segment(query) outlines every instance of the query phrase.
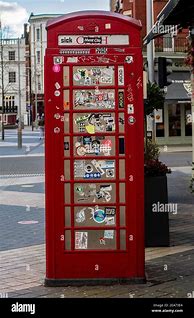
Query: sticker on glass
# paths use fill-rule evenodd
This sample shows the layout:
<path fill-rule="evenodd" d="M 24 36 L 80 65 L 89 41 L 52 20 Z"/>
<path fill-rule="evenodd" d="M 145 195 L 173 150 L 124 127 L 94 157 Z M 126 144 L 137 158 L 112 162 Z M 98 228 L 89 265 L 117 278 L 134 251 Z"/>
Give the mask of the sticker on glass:
<path fill-rule="evenodd" d="M 100 209 L 96 209 L 94 212 L 93 217 L 94 221 L 98 223 L 102 223 L 104 222 L 106 218 L 106 214 L 104 210 Z"/>
<path fill-rule="evenodd" d="M 74 91 L 74 108 L 81 109 L 114 109 L 115 107 L 115 92 L 110 90 L 101 90 L 97 89 L 99 90 L 78 90 Z M 110 78 L 111 77 L 107 76 L 106 77 L 102 77 L 98 80 L 102 83 L 110 84 Z M 87 76 L 84 80 L 83 85 L 91 85 L 91 79 Z M 74 79 L 77 83 L 79 80 L 79 76 L 76 72 Z"/>
<path fill-rule="evenodd" d="M 104 114 L 98 113 L 91 113 L 93 114 L 88 114 L 75 118 L 75 123 L 77 126 L 78 133 L 79 132 L 86 132 L 92 135 L 93 134 L 94 134 L 97 132 L 106 132 L 106 131 L 110 132 L 115 131 L 115 120 L 111 113 L 102 113 Z"/>
<path fill-rule="evenodd" d="M 119 108 L 124 108 L 124 90 L 119 90 L 118 93 L 118 98 Z"/>
<path fill-rule="evenodd" d="M 104 233 L 104 238 L 107 239 L 113 239 L 114 237 L 114 230 L 105 230 Z"/>
<path fill-rule="evenodd" d="M 86 208 L 83 208 L 83 209 L 76 213 L 76 222 L 79 223 L 83 223 L 86 219 L 85 212 Z"/>
<path fill-rule="evenodd" d="M 98 186 L 97 184 L 96 184 L 93 183 L 82 186 L 75 186 L 75 192 L 78 197 L 77 201 L 88 201 L 97 202 L 99 201 L 106 202 L 106 203 L 110 201 L 112 197 L 112 194 L 113 186 L 109 184 L 106 184 Z M 106 214 L 106 209 L 108 208 L 105 208 L 105 212 Z"/>
<path fill-rule="evenodd" d="M 123 86 L 124 84 L 124 67 L 123 66 L 119 66 L 118 69 L 118 84 L 119 86 Z"/>
<path fill-rule="evenodd" d="M 75 232 L 75 249 L 87 249 L 88 247 L 88 232 Z"/>

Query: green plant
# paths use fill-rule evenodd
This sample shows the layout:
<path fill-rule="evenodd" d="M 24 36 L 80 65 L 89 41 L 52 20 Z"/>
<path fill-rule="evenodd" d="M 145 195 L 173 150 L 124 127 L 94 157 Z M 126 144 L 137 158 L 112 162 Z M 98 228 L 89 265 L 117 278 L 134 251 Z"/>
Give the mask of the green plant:
<path fill-rule="evenodd" d="M 155 83 L 148 82 L 147 87 L 147 98 L 144 103 L 144 110 L 145 116 L 153 113 L 154 109 L 158 110 L 159 109 L 163 109 L 165 98 L 163 90 L 161 90 L 159 86 L 154 82 Z"/>
<path fill-rule="evenodd" d="M 160 149 L 159 151 L 159 146 L 155 143 L 153 142 L 149 139 L 148 138 L 146 142 L 145 140 L 144 153 L 144 159 L 145 161 L 150 160 L 157 160 L 159 159 Z"/>

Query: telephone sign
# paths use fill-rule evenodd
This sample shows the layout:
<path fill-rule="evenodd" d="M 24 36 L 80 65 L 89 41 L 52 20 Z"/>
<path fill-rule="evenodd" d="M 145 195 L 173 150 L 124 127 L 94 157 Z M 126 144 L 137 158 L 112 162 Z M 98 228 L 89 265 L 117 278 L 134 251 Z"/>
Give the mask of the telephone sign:
<path fill-rule="evenodd" d="M 48 40 L 45 61 L 45 132 L 46 208 L 46 252 L 47 256 L 45 284 L 51 286 L 86 283 L 119 282 L 126 282 L 132 279 L 144 280 L 144 179 L 143 91 L 143 65 L 140 38 L 141 25 L 139 21 L 118 14 L 101 11 L 88 11 L 69 14 L 47 23 Z"/>

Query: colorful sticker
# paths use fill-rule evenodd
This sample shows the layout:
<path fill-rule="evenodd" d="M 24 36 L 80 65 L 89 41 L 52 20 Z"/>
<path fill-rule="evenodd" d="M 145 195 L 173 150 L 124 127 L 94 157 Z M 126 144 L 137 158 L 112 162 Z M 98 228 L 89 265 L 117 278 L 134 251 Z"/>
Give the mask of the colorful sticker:
<path fill-rule="evenodd" d="M 136 121 L 136 119 L 132 116 L 131 115 L 128 119 L 128 123 L 131 125 L 133 125 Z"/>
<path fill-rule="evenodd" d="M 64 57 L 58 56 L 53 58 L 53 62 L 55 65 L 60 64 L 62 64 L 64 60 Z"/>
<path fill-rule="evenodd" d="M 86 208 L 83 208 L 83 209 L 76 213 L 76 222 L 79 223 L 83 223 L 86 219 L 85 212 Z"/>
<path fill-rule="evenodd" d="M 55 88 L 58 90 L 62 87 L 60 85 L 57 81 L 55 84 Z"/>
<path fill-rule="evenodd" d="M 94 221 L 98 223 L 102 223 L 104 222 L 106 218 L 106 214 L 104 210 L 100 209 L 96 209 L 94 212 L 93 217 Z"/>
<path fill-rule="evenodd" d="M 58 97 L 61 95 L 60 91 L 58 90 L 57 89 L 54 93 L 55 96 Z"/>
<path fill-rule="evenodd" d="M 68 57 L 67 59 L 67 63 L 78 63 L 78 57 Z"/>
<path fill-rule="evenodd" d="M 96 54 L 107 54 L 108 49 L 104 47 L 105 48 L 101 47 L 103 48 L 96 48 Z"/>
<path fill-rule="evenodd" d="M 127 56 L 126 55 L 125 62 L 129 64 L 133 63 L 133 56 Z"/>
<path fill-rule="evenodd" d="M 75 232 L 75 249 L 87 249 L 88 247 L 88 232 Z"/>
<path fill-rule="evenodd" d="M 107 216 L 115 216 L 116 212 L 116 208 L 112 207 L 105 207 L 105 212 Z"/>
<path fill-rule="evenodd" d="M 59 127 L 55 127 L 54 129 L 54 133 L 57 134 L 61 133 L 60 132 L 60 128 Z"/>
<path fill-rule="evenodd" d="M 119 108 L 124 108 L 124 90 L 119 90 L 118 93 L 118 98 Z"/>
<path fill-rule="evenodd" d="M 114 230 L 105 230 L 104 233 L 104 238 L 107 239 L 114 239 Z"/>
<path fill-rule="evenodd" d="M 106 225 L 115 225 L 115 217 L 113 216 L 111 217 L 106 217 L 105 222 Z"/>
<path fill-rule="evenodd" d="M 128 114 L 134 114 L 134 105 L 132 104 L 128 104 L 127 106 L 127 110 Z"/>
<path fill-rule="evenodd" d="M 52 69 L 53 69 L 53 72 L 58 73 L 60 72 L 61 68 L 59 64 L 55 64 Z"/>

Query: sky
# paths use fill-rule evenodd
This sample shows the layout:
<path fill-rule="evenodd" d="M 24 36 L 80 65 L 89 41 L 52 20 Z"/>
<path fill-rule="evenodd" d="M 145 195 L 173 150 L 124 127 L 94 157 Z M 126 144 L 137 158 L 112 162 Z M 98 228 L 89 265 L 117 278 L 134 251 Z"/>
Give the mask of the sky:
<path fill-rule="evenodd" d="M 35 14 L 46 13 L 55 13 L 60 14 L 83 10 L 109 10 L 109 4 L 110 0 L 17 0 L 12 0 L 8 1 L 0 1 L 0 18 L 2 26 L 4 30 L 4 37 L 9 37 L 13 36 L 18 37 L 23 33 L 23 24 L 27 22 L 31 12 Z"/>

